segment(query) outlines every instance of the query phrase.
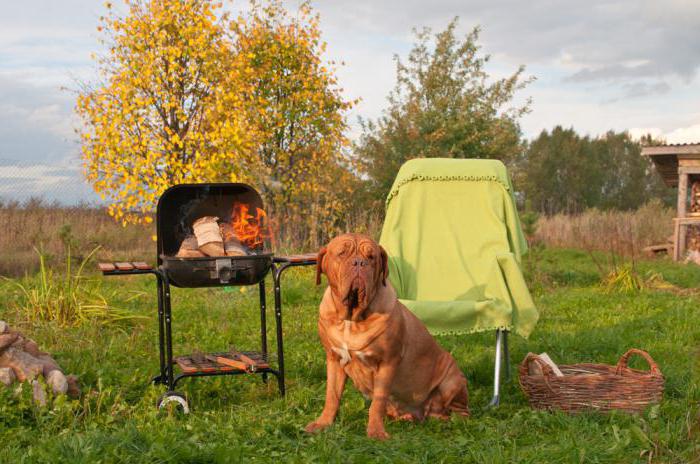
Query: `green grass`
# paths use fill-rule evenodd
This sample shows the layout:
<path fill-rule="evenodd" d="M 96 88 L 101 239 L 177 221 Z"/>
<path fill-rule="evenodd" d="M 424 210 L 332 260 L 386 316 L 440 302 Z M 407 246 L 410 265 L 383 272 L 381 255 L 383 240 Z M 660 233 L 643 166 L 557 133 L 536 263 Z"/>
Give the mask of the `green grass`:
<path fill-rule="evenodd" d="M 53 323 L 26 325 L 22 328 L 53 354 L 67 372 L 80 375 L 84 397 L 75 401 L 58 398 L 45 409 L 34 406 L 25 390 L 19 396 L 0 388 L 0 462 L 468 462 L 491 463 L 649 462 L 692 462 L 700 456 L 699 421 L 700 380 L 695 373 L 700 336 L 700 296 L 659 291 L 606 293 L 599 287 L 596 267 L 584 252 L 539 250 L 526 268 L 542 318 L 530 340 L 511 337 L 512 360 L 517 364 L 528 351 L 547 352 L 560 364 L 587 361 L 614 363 L 629 346 L 649 350 L 668 379 L 663 403 L 640 416 L 589 413 L 573 416 L 531 410 L 514 377 L 505 386 L 501 408 L 484 410 L 491 394 L 493 334 L 440 337 L 438 342 L 454 354 L 469 380 L 472 418 L 414 424 L 387 422 L 390 441 L 378 443 L 365 438 L 367 408 L 361 396 L 349 384 L 337 423 L 328 431 L 310 437 L 301 430 L 324 406 L 324 357 L 316 333 L 317 307 L 322 289 L 314 286 L 312 269 L 289 271 L 284 282 L 284 328 L 289 396 L 279 399 L 274 381 L 264 385 L 258 377 L 228 377 L 183 381 L 181 390 L 189 396 L 192 413 L 188 416 L 159 414 L 153 406 L 164 388 L 148 385 L 157 368 L 155 286 L 149 277 L 104 278 L 104 292 L 116 295 L 110 303 L 151 317 L 118 325 L 84 325 L 78 328 L 61 328 Z M 257 348 L 259 320 L 255 287 L 244 292 L 219 289 L 174 290 L 174 341 L 176 353 L 225 349 L 232 345 L 241 348 Z M 637 263 L 641 273 L 654 270 L 679 287 L 695 287 L 700 280 L 700 267 L 681 266 L 663 260 Z M 21 322 L 11 308 L 13 285 L 0 283 L 0 317 L 14 323 Z M 274 317 L 268 309 L 269 339 L 274 347 Z"/>

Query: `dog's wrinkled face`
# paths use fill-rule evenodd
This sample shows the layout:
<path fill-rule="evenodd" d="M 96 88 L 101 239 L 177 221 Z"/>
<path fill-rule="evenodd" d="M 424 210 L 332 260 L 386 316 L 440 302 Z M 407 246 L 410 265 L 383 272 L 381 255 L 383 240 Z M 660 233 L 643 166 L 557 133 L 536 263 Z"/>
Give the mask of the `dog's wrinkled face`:
<path fill-rule="evenodd" d="M 388 273 L 387 254 L 384 249 L 367 236 L 359 234 L 343 234 L 330 241 L 328 245 L 319 250 L 317 268 L 317 284 L 320 284 L 320 274 L 325 273 L 336 301 L 342 304 L 345 310 L 345 314 L 340 315 L 343 319 L 356 321 L 363 319 L 363 314 L 374 298 L 381 285 L 385 286 Z"/>

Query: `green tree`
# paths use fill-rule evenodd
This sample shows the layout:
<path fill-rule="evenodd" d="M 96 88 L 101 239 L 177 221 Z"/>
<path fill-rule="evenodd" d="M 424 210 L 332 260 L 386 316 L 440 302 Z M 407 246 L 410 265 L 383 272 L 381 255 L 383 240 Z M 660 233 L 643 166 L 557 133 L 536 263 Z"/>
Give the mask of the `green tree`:
<path fill-rule="evenodd" d="M 641 156 L 641 143 L 631 138 L 627 132 L 617 133 L 612 130 L 599 137 L 580 136 L 572 128 L 568 129 L 557 126 L 550 132 L 544 131 L 528 145 L 518 165 L 519 186 L 527 202 L 534 209 L 545 214 L 574 213 L 593 207 L 605 209 L 635 209 L 653 198 L 668 199 L 669 189 L 663 186 L 659 176 L 655 173 L 649 160 Z"/>
<path fill-rule="evenodd" d="M 519 178 L 525 180 L 518 183 L 518 188 L 524 192 L 527 201 L 535 210 L 548 214 L 564 211 L 578 211 L 587 204 L 594 203 L 596 167 L 591 155 L 589 137 L 581 137 L 572 129 L 567 129 L 557 126 L 550 133 L 545 130 L 529 144 L 523 161 L 519 163 Z"/>
<path fill-rule="evenodd" d="M 361 120 L 363 133 L 354 149 L 362 172 L 368 180 L 366 184 L 370 201 L 377 202 L 383 201 L 400 166 L 409 159 L 422 157 L 481 158 L 495 158 L 507 161 L 515 157 L 520 149 L 520 137 L 519 118 L 529 110 L 529 100 L 520 106 L 511 104 L 515 93 L 529 83 L 530 79 L 524 78 L 522 65 L 510 77 L 492 80 L 485 68 L 491 56 L 482 54 L 478 42 L 480 28 L 475 28 L 461 40 L 455 35 L 458 21 L 455 17 L 444 31 L 433 35 L 429 28 L 416 33 L 416 41 L 405 63 L 396 57 L 396 86 L 388 97 L 389 105 L 377 122 Z"/>

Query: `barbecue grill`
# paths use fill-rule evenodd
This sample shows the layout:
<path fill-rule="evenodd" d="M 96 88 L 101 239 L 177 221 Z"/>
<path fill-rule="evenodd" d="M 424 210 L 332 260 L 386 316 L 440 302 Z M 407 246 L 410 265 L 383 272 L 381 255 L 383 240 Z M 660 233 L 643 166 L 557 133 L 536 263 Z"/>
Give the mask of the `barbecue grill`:
<path fill-rule="evenodd" d="M 143 262 L 100 263 L 99 268 L 105 276 L 151 274 L 156 277 L 158 293 L 159 361 L 160 373 L 152 379 L 154 383 L 166 385 L 168 390 L 158 401 L 159 408 L 171 402 L 180 405 L 185 412 L 190 412 L 186 398 L 174 389 L 180 380 L 189 377 L 253 374 L 261 374 L 264 382 L 270 373 L 276 377 L 281 395 L 285 395 L 281 284 L 282 272 L 291 267 L 316 264 L 316 254 L 276 256 L 266 249 L 264 242 L 256 243 L 245 256 L 177 257 L 178 249 L 185 238 L 192 234 L 192 223 L 203 216 L 230 218 L 234 204 L 245 204 L 252 208 L 263 208 L 262 198 L 253 187 L 240 183 L 218 183 L 213 184 L 183 184 L 174 186 L 165 191 L 159 199 L 156 216 L 157 238 L 157 264 L 155 268 Z M 260 351 L 227 352 L 173 356 L 172 337 L 172 315 L 170 287 L 190 288 L 253 285 L 259 286 L 260 317 L 261 325 L 260 334 L 261 342 Z M 266 310 L 266 292 L 265 279 L 272 270 L 276 331 L 276 369 L 272 364 L 268 352 Z M 180 372 L 175 374 L 176 364 Z"/>

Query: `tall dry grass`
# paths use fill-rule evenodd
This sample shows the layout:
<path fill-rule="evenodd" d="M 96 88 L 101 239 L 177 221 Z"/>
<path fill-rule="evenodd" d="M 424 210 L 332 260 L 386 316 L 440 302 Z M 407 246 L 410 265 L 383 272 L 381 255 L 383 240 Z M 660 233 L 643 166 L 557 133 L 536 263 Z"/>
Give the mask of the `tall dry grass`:
<path fill-rule="evenodd" d="M 673 232 L 672 220 L 675 210 L 664 206 L 660 201 L 652 201 L 634 211 L 605 211 L 591 209 L 577 215 L 560 214 L 547 217 L 543 216 L 538 221 L 533 240 L 548 247 L 584 249 L 590 251 L 601 251 L 629 257 L 635 257 L 640 255 L 644 247 L 654 244 L 666 243 Z"/>
<path fill-rule="evenodd" d="M 333 237 L 341 233 L 347 232 L 364 233 L 378 241 L 384 219 L 383 210 L 379 212 L 373 211 L 354 211 L 339 217 L 336 226 L 330 229 L 311 231 L 293 217 L 288 217 L 286 213 L 275 215 L 271 218 L 274 240 L 274 250 L 278 253 L 299 253 L 316 251 Z"/>
<path fill-rule="evenodd" d="M 60 265 L 65 262 L 66 251 L 69 247 L 73 250 L 75 262 L 79 262 L 93 249 L 100 247 L 96 259 L 109 261 L 122 260 L 145 260 L 151 262 L 155 261 L 154 226 L 122 226 L 109 217 L 105 209 L 86 205 L 66 207 L 38 200 L 23 203 L 0 203 L 0 250 L 0 275 L 15 277 L 35 273 L 40 267 L 34 247 L 41 249 L 46 257 L 48 265 Z M 637 210 L 629 212 L 590 210 L 578 215 L 559 215 L 539 218 L 532 239 L 549 247 L 595 250 L 633 257 L 639 255 L 644 246 L 665 242 L 672 232 L 673 209 L 665 207 L 659 202 L 652 202 Z M 283 214 L 274 218 L 275 240 L 274 249 L 278 254 L 315 251 L 328 240 L 330 235 L 344 231 L 365 233 L 378 240 L 383 220 L 383 210 L 351 214 L 339 219 L 342 224 L 336 231 L 312 234 L 297 227 L 297 222 Z"/>
<path fill-rule="evenodd" d="M 67 248 L 73 249 L 73 262 L 79 262 L 98 246 L 101 247 L 95 258 L 105 260 L 145 260 L 152 261 L 155 257 L 155 247 L 151 238 L 154 232 L 154 227 L 135 226 L 123 227 L 110 218 L 105 209 L 84 205 L 67 207 L 34 199 L 24 203 L 0 203 L 0 275 L 15 277 L 39 271 L 39 262 L 35 248 L 41 249 L 45 255 L 48 265 L 61 265 L 65 260 Z"/>
<path fill-rule="evenodd" d="M 124 227 L 114 221 L 107 213 L 105 209 L 87 205 L 81 205 L 68 207 L 35 199 L 24 203 L 0 203 L 0 222 L 2 229 L 0 236 L 0 275 L 14 277 L 37 273 L 40 265 L 35 249 L 41 249 L 48 266 L 61 266 L 65 263 L 66 249 L 73 250 L 73 261 L 77 263 L 95 248 L 99 247 L 95 260 L 118 261 L 143 260 L 151 263 L 155 261 L 155 244 L 151 238 L 155 233 L 155 226 L 132 225 Z M 356 213 L 340 218 L 338 222 L 343 224 L 333 231 L 319 231 L 312 233 L 301 228 L 298 221 L 284 213 L 271 217 L 274 234 L 274 252 L 281 253 L 315 252 L 334 234 L 345 231 L 362 232 L 378 239 L 384 215 L 371 213 Z"/>

